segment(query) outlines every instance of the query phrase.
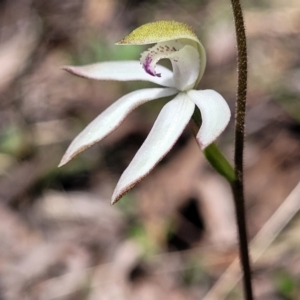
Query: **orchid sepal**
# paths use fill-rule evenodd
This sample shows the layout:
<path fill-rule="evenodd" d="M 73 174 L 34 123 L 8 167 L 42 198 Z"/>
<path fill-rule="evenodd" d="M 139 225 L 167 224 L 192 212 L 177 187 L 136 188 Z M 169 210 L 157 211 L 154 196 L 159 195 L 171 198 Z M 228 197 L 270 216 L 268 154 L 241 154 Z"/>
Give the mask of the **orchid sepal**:
<path fill-rule="evenodd" d="M 136 108 L 144 103 L 161 98 L 171 96 L 177 93 L 176 89 L 168 88 L 152 88 L 148 89 L 144 89 L 132 92 L 123 96 L 110 106 L 95 119 L 80 133 L 77 136 L 72 142 L 65 153 L 59 165 L 59 167 L 64 165 L 74 158 L 79 154 L 92 146 L 104 138 L 118 127 L 128 114 Z"/>
<path fill-rule="evenodd" d="M 195 103 L 199 109 L 201 113 L 202 122 L 198 133 L 196 137 L 198 143 L 201 149 L 203 150 L 213 142 L 227 126 L 230 119 L 231 114 L 230 109 L 226 101 L 220 94 L 213 90 L 191 90 L 186 93 L 191 99 Z"/>
<path fill-rule="evenodd" d="M 132 160 L 127 168 L 123 173 L 115 189 L 112 199 L 112 204 L 116 203 L 117 201 L 137 183 L 149 173 L 155 166 L 169 151 L 175 143 L 183 131 L 190 119 L 194 111 L 195 105 L 192 101 L 190 101 L 186 93 L 179 93 L 174 99 L 170 101 L 164 106 L 156 120 L 148 136 Z M 175 118 L 177 122 L 173 122 Z"/>
<path fill-rule="evenodd" d="M 186 45 L 190 45 L 196 48 L 199 54 L 200 63 L 200 67 L 198 77 L 194 85 L 195 88 L 201 79 L 203 75 L 206 65 L 206 52 L 202 44 L 198 38 L 194 30 L 189 26 L 183 23 L 174 21 L 159 21 L 145 24 L 139 27 L 115 44 L 118 45 L 143 45 L 152 44 L 177 40 L 180 41 Z"/>
<path fill-rule="evenodd" d="M 140 63 L 137 61 L 113 61 L 109 62 L 104 62 L 98 63 L 82 66 L 66 66 L 62 67 L 62 69 L 74 75 L 88 79 L 99 80 L 129 81 L 146 81 L 155 83 L 162 86 L 167 87 L 174 88 L 175 86 L 172 72 L 168 69 L 163 66 L 159 65 L 157 66 L 158 70 L 163 76 L 161 77 L 154 77 L 146 73 L 141 67 Z"/>

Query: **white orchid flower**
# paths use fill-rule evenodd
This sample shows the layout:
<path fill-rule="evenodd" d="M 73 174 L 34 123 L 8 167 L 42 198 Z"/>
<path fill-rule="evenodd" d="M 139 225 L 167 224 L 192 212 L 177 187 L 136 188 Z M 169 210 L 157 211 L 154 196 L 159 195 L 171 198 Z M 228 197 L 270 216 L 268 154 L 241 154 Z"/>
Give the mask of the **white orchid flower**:
<path fill-rule="evenodd" d="M 123 120 L 130 112 L 143 103 L 165 97 L 174 95 L 174 99 L 168 102 L 163 108 L 157 118 L 148 136 L 119 180 L 112 197 L 112 203 L 117 202 L 121 197 L 150 172 L 161 159 L 165 156 L 175 143 L 192 117 L 196 105 L 201 112 L 202 124 L 196 138 L 202 150 L 212 143 L 226 127 L 230 118 L 230 110 L 224 98 L 214 90 L 199 90 L 195 89 L 203 74 L 206 63 L 206 56 L 204 48 L 192 29 L 185 24 L 173 21 L 160 21 L 142 25 L 116 44 L 121 45 L 135 45 L 156 44 L 148 50 L 142 53 L 140 61 L 103 62 L 90 65 L 76 67 L 70 66 L 63 68 L 71 73 L 86 78 L 101 80 L 131 81 L 136 80 L 147 81 L 155 83 L 163 87 L 143 89 L 126 94 L 115 102 L 86 127 L 73 141 L 63 157 L 59 166 L 64 165 L 80 153 L 101 140 L 118 127 Z M 161 59 L 169 59 L 172 65 L 173 71 L 157 64 Z"/>

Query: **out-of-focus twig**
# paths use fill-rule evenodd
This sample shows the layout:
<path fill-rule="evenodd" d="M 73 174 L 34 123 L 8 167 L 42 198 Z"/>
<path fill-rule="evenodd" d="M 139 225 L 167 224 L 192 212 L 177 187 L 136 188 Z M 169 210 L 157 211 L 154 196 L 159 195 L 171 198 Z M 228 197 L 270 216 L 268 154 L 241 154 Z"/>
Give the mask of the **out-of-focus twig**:
<path fill-rule="evenodd" d="M 298 184 L 290 194 L 279 207 L 253 239 L 250 244 L 250 251 L 253 263 L 256 262 L 271 244 L 290 221 L 300 209 L 300 181 Z M 216 300 L 225 299 L 228 294 L 236 285 L 241 278 L 241 272 L 238 257 L 231 264 L 220 278 L 205 297 L 203 300 Z"/>

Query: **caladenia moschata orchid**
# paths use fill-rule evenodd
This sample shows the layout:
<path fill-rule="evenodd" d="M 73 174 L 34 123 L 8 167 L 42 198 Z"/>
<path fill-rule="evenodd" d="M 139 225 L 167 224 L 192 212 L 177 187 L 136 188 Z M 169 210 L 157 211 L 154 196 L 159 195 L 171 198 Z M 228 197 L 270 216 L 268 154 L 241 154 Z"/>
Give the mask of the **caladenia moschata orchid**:
<path fill-rule="evenodd" d="M 137 45 L 156 44 L 141 54 L 140 61 L 101 62 L 90 65 L 76 67 L 68 66 L 63 68 L 71 73 L 86 78 L 100 80 L 133 81 L 133 80 L 148 81 L 160 85 L 160 87 L 137 90 L 125 95 L 112 104 L 84 129 L 73 141 L 67 150 L 61 161 L 60 166 L 64 165 L 80 153 L 101 140 L 118 127 L 123 120 L 133 109 L 146 102 L 169 96 L 174 96 L 162 109 L 155 122 L 148 136 L 119 180 L 112 197 L 112 203 L 118 201 L 121 197 L 150 172 L 161 159 L 165 156 L 175 143 L 192 117 L 196 118 L 200 127 L 196 135 L 196 140 L 208 159 L 219 172 L 230 180 L 234 178 L 232 169 L 213 143 L 225 128 L 230 120 L 230 110 L 224 98 L 214 90 L 195 90 L 204 72 L 206 63 L 206 56 L 204 48 L 193 30 L 185 24 L 173 21 L 159 21 L 141 26 L 117 43 L 117 45 Z M 172 71 L 157 63 L 162 59 L 169 59 L 172 66 Z M 200 110 L 201 118 L 197 118 L 197 113 L 198 109 Z"/>

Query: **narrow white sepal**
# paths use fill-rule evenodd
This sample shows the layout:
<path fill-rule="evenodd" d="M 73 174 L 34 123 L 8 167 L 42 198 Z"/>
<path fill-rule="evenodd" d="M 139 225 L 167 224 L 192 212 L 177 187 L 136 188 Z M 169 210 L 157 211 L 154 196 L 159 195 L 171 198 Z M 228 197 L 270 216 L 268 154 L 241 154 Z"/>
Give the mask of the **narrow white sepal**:
<path fill-rule="evenodd" d="M 73 140 L 63 157 L 59 165 L 59 167 L 67 163 L 77 155 L 98 142 L 118 127 L 120 124 L 130 112 L 140 105 L 146 102 L 160 98 L 170 96 L 175 94 L 179 91 L 169 88 L 149 88 L 135 91 L 125 95 L 115 102 L 103 112 L 93 121 Z"/>
<path fill-rule="evenodd" d="M 171 101 L 166 104 L 161 111 L 148 136 L 141 147 L 138 151 L 129 165 L 122 175 L 115 189 L 112 199 L 112 205 L 116 202 L 137 183 L 148 174 L 163 157 L 168 153 L 179 137 L 189 121 L 194 111 L 195 105 L 187 96 L 186 93 L 180 93 Z"/>
<path fill-rule="evenodd" d="M 230 119 L 231 113 L 228 105 L 224 98 L 220 94 L 213 90 L 191 90 L 187 92 L 187 94 L 200 110 L 202 119 L 202 124 L 200 129 L 196 137 L 199 144 L 202 150 L 212 143 L 222 133 L 226 127 Z"/>
<path fill-rule="evenodd" d="M 147 81 L 155 83 L 162 86 L 169 87 L 175 87 L 173 79 L 173 72 L 163 66 L 157 65 L 157 69 L 160 74 L 161 72 L 161 77 L 152 76 L 145 72 L 141 65 L 139 61 L 117 61 L 115 62 L 105 62 L 97 63 L 89 65 L 81 66 L 66 66 L 62 68 L 69 72 L 78 76 L 90 79 L 101 80 L 131 81 Z"/>

